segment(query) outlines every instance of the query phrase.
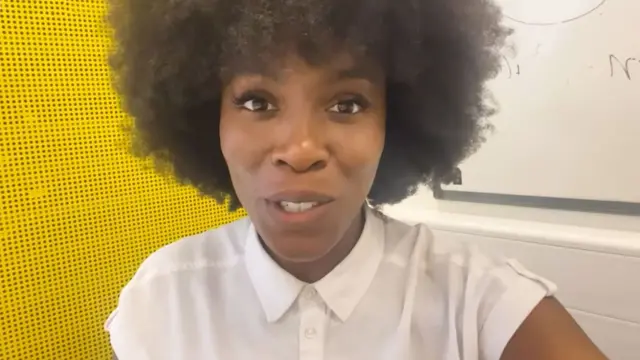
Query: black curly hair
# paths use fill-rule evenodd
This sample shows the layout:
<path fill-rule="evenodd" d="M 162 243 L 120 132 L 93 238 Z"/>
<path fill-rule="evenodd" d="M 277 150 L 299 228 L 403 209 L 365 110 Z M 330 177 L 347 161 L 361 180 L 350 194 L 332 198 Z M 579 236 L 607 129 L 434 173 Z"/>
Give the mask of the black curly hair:
<path fill-rule="evenodd" d="M 377 174 L 369 196 L 370 204 L 377 205 L 395 203 L 411 195 L 420 184 L 436 185 L 479 146 L 489 125 L 485 120 L 494 112 L 487 102 L 485 82 L 499 71 L 499 51 L 509 33 L 501 24 L 501 10 L 490 0 L 111 0 L 110 21 L 115 31 L 116 46 L 111 58 L 116 87 L 122 96 L 125 109 L 134 119 L 134 146 L 139 156 L 151 156 L 170 166 L 178 180 L 195 186 L 203 193 L 221 202 L 230 197 L 232 209 L 239 205 L 220 146 L 219 129 L 221 94 L 229 76 L 251 67 L 265 66 L 293 49 L 310 64 L 320 64 L 329 58 L 337 46 L 361 55 L 381 66 L 386 77 L 387 108 L 386 141 Z"/>

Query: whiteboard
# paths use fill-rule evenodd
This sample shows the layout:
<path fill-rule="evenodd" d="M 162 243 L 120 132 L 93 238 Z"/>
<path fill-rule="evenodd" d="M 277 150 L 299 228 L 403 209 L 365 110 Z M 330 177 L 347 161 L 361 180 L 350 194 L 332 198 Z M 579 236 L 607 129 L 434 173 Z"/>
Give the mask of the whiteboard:
<path fill-rule="evenodd" d="M 503 8 L 505 24 L 513 29 L 514 33 L 504 51 L 502 71 L 488 86 L 500 110 L 490 120 L 495 128 L 481 149 L 461 165 L 462 185 L 446 185 L 443 189 L 486 193 L 640 203 L 640 0 L 496 0 Z"/>

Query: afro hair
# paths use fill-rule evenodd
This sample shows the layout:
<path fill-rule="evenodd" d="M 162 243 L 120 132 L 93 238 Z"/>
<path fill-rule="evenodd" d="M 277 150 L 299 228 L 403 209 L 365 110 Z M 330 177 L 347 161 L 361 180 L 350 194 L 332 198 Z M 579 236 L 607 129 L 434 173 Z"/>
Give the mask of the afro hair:
<path fill-rule="evenodd" d="M 382 67 L 386 83 L 387 103 L 386 140 L 378 171 L 368 198 L 372 205 L 396 203 L 411 195 L 420 184 L 437 185 L 483 142 L 485 132 L 490 126 L 486 120 L 495 110 L 489 105 L 485 82 L 497 74 L 500 64 L 500 51 L 510 31 L 501 25 L 501 10 L 489 0 L 136 0 L 111 0 L 110 22 L 115 31 L 115 47 L 111 59 L 116 89 L 122 96 L 125 110 L 134 118 L 134 146 L 140 156 L 150 156 L 171 167 L 178 180 L 192 185 L 220 202 L 230 198 L 232 209 L 239 206 L 220 147 L 219 130 L 221 96 L 227 77 L 250 66 L 264 66 L 293 48 L 300 56 L 311 64 L 320 64 L 331 56 L 336 45 L 362 55 Z"/>

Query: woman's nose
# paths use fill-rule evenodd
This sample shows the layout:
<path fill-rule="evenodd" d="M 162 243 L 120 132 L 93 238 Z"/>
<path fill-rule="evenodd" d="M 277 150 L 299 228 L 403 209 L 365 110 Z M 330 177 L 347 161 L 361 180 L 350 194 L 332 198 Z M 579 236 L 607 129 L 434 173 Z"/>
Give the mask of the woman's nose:
<path fill-rule="evenodd" d="M 289 120 L 283 128 L 283 135 L 281 143 L 275 149 L 272 155 L 272 162 L 275 166 L 282 167 L 287 167 L 295 172 L 300 173 L 324 169 L 327 165 L 330 155 L 326 145 L 325 138 L 322 127 L 314 124 L 314 120 Z"/>

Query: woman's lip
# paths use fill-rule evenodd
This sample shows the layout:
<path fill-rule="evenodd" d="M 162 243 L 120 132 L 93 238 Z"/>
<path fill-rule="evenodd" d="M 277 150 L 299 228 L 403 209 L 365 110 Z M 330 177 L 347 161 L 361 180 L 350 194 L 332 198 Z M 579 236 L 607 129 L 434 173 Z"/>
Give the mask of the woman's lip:
<path fill-rule="evenodd" d="M 327 194 L 315 191 L 309 190 L 288 190 L 284 191 L 277 192 L 267 197 L 266 199 L 271 202 L 277 203 L 285 201 L 288 202 L 311 202 L 323 204 L 330 202 L 335 200 L 335 198 Z"/>

